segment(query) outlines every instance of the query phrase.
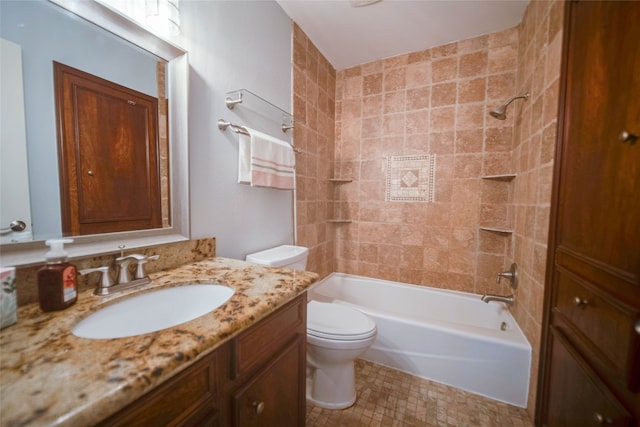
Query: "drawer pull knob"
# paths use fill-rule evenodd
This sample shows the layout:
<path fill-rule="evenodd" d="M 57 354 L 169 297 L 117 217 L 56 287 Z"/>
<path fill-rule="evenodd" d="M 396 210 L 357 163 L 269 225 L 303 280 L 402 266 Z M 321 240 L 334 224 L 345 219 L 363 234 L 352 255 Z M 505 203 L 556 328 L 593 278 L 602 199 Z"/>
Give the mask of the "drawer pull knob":
<path fill-rule="evenodd" d="M 255 400 L 252 404 L 252 405 L 254 408 L 257 415 L 259 415 L 263 413 L 265 404 L 263 403 L 265 402 L 255 402 Z"/>
<path fill-rule="evenodd" d="M 576 296 L 573 300 L 574 305 L 578 307 L 583 307 L 589 304 L 589 301 Z"/>
<path fill-rule="evenodd" d="M 620 134 L 618 138 L 621 142 L 628 142 L 632 144 L 638 139 L 638 135 L 634 133 L 631 133 L 625 130 L 623 130 Z"/>
<path fill-rule="evenodd" d="M 594 412 L 594 418 L 596 422 L 602 425 L 609 425 L 613 424 L 613 420 L 611 418 L 603 416 L 602 414 L 596 412 L 595 414 Z"/>

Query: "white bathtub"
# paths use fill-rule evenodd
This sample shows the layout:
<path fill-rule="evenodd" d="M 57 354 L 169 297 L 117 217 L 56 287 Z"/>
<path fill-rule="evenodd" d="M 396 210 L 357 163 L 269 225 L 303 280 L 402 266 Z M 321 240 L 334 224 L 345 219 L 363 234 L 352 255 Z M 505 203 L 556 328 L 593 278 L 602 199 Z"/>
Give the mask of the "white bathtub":
<path fill-rule="evenodd" d="M 364 359 L 387 366 L 424 378 L 449 385 L 500 401 L 521 407 L 526 407 L 528 393 L 531 357 L 531 346 L 504 304 L 496 302 L 485 303 L 480 300 L 480 295 L 405 284 L 339 273 L 333 273 L 309 289 L 309 299 L 342 304 L 356 308 L 374 319 L 378 329 L 378 335 L 372 347 L 363 355 Z"/>

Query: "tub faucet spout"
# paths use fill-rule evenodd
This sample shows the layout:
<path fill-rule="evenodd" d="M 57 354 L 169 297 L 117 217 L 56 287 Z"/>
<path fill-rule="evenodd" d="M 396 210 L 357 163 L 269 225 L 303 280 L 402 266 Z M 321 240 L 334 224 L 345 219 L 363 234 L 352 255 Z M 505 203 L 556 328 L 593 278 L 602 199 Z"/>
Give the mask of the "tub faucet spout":
<path fill-rule="evenodd" d="M 491 301 L 495 301 L 502 302 L 510 306 L 514 304 L 514 295 L 504 296 L 491 294 L 487 294 L 485 293 L 481 298 L 481 300 L 487 303 Z"/>

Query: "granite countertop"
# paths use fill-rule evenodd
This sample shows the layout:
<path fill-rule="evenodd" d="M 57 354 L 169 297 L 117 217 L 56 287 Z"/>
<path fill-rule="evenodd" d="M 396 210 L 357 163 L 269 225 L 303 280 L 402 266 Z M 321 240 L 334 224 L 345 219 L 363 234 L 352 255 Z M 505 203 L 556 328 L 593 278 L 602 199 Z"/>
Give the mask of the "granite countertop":
<path fill-rule="evenodd" d="M 18 323 L 0 331 L 0 425 L 7 426 L 90 426 L 118 411 L 235 335 L 301 293 L 319 277 L 315 273 L 268 267 L 220 257 L 201 261 L 170 270 L 151 274 L 152 284 L 106 297 L 95 297 L 91 291 L 80 292 L 75 305 L 63 311 L 43 313 L 36 303 L 18 309 Z M 212 312 L 184 324 L 148 334 L 125 338 L 97 340 L 78 338 L 70 333 L 72 326 L 94 311 L 127 295 L 138 294 L 146 290 L 192 283 L 208 283 L 213 282 L 235 288 L 235 294 L 223 305 Z"/>

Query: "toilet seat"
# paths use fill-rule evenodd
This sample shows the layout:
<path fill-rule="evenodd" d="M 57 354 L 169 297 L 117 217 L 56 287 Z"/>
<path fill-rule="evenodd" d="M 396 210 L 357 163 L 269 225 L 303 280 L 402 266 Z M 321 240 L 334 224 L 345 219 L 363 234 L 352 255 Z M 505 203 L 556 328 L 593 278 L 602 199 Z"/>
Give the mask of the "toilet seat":
<path fill-rule="evenodd" d="M 312 300 L 307 303 L 307 334 L 316 337 L 339 341 L 349 341 L 364 340 L 376 335 L 376 326 L 374 321 L 366 315 L 355 309 L 337 304 L 327 303 Z"/>

